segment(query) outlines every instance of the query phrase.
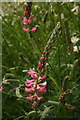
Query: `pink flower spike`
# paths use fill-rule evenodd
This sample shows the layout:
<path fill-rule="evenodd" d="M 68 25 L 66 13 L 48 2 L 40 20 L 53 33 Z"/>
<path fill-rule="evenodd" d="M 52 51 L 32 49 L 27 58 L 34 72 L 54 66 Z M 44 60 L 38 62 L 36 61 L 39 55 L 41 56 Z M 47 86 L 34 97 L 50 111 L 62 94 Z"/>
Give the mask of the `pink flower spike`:
<path fill-rule="evenodd" d="M 44 76 L 40 78 L 42 80 L 47 78 L 47 75 L 44 75 Z"/>
<path fill-rule="evenodd" d="M 27 100 L 30 101 L 33 99 L 33 96 L 29 96 L 31 97 L 26 97 Z"/>
<path fill-rule="evenodd" d="M 29 30 L 30 29 L 23 28 L 23 32 L 28 32 Z"/>
<path fill-rule="evenodd" d="M 43 100 L 43 97 L 38 97 L 39 102 L 41 100 Z"/>
<path fill-rule="evenodd" d="M 45 87 L 46 87 L 47 83 L 46 80 L 45 82 L 40 84 L 40 86 Z"/>
<path fill-rule="evenodd" d="M 1 87 L 0 90 L 0 92 L 4 90 L 5 89 Z"/>
<path fill-rule="evenodd" d="M 35 27 L 34 26 L 31 30 L 32 32 L 36 32 L 37 28 Z"/>
<path fill-rule="evenodd" d="M 34 107 L 35 107 L 39 104 L 36 102 L 35 102 L 31 105 Z"/>

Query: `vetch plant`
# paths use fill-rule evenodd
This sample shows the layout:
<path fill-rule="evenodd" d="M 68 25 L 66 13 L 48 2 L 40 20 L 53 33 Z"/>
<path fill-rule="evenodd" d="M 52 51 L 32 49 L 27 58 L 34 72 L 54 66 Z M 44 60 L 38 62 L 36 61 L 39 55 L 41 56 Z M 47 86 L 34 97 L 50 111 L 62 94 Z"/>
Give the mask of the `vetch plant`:
<path fill-rule="evenodd" d="M 47 45 L 45 47 L 41 57 L 40 58 L 38 65 L 38 72 L 32 71 L 34 70 L 30 68 L 29 73 L 28 71 L 28 75 L 30 75 L 32 79 L 30 80 L 26 79 L 25 86 L 26 86 L 25 91 L 26 93 L 30 93 L 28 97 L 26 99 L 29 101 L 33 101 L 33 102 L 32 106 L 35 107 L 38 105 L 41 100 L 43 100 L 43 96 L 42 98 L 41 94 L 45 94 L 47 92 L 46 88 L 47 82 L 45 81 L 44 83 L 43 80 L 47 78 L 47 75 L 44 74 L 45 70 L 46 62 L 47 64 L 48 57 L 51 51 L 52 47 L 52 43 L 54 43 L 55 39 L 52 38 L 56 37 L 58 30 L 59 32 L 60 27 L 60 23 L 58 23 L 55 29 L 54 29 L 51 37 L 47 43 Z M 54 35 L 55 33 L 55 37 Z"/>

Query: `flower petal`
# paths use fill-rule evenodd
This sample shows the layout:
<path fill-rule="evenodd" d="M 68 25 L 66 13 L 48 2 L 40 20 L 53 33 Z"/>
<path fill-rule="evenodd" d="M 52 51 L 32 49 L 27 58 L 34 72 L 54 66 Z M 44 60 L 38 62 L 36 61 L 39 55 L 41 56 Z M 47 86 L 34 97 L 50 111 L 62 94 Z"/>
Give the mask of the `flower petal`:
<path fill-rule="evenodd" d="M 23 28 L 23 32 L 28 32 L 29 30 L 30 29 Z"/>

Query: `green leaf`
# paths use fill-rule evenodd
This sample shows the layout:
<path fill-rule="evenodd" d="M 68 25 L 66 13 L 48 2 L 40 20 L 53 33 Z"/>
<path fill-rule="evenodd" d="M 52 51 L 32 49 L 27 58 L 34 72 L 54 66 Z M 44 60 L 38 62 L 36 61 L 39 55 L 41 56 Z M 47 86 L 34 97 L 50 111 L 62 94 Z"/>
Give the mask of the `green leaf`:
<path fill-rule="evenodd" d="M 49 113 L 50 109 L 52 106 L 48 107 L 46 107 L 41 116 L 41 119 L 40 120 L 42 120 L 44 118 L 46 118 L 48 113 Z"/>
<path fill-rule="evenodd" d="M 48 103 L 56 105 L 59 105 L 59 102 L 53 101 L 48 101 Z"/>
<path fill-rule="evenodd" d="M 57 89 L 60 90 L 60 88 L 58 84 L 54 78 L 50 76 L 48 77 L 53 81 L 56 86 Z"/>
<path fill-rule="evenodd" d="M 22 95 L 20 94 L 20 90 L 18 86 L 16 89 L 16 96 L 20 98 L 22 98 Z"/>
<path fill-rule="evenodd" d="M 36 113 L 36 111 L 32 111 L 28 113 L 27 116 L 34 116 Z"/>

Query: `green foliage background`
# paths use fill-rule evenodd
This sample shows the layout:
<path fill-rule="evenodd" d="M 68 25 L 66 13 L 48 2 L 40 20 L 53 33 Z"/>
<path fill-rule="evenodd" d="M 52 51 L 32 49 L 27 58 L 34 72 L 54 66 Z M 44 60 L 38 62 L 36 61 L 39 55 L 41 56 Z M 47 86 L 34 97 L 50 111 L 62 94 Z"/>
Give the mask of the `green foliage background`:
<path fill-rule="evenodd" d="M 35 17 L 33 23 L 29 26 L 31 27 L 36 26 L 37 28 L 37 32 L 33 33 L 32 32 L 28 33 L 24 33 L 22 29 L 24 27 L 22 22 L 22 18 L 25 6 L 24 3 L 14 3 L 9 2 L 7 3 L 2 3 L 2 10 L 3 10 L 1 14 L 2 16 L 2 34 L 3 38 L 2 45 L 2 55 L 3 63 L 2 67 L 3 71 L 2 75 L 3 77 L 3 86 L 5 89 L 3 92 L 3 119 L 16 119 L 16 120 L 20 118 L 23 119 L 29 119 L 33 120 L 38 119 L 43 120 L 43 118 L 80 118 L 79 114 L 80 112 L 80 80 L 80 52 L 72 52 L 74 51 L 68 49 L 68 43 L 69 43 L 71 47 L 75 46 L 75 44 L 71 43 L 71 37 L 75 36 L 76 37 L 80 38 L 80 3 L 46 3 L 33 3 L 32 9 L 32 13 Z M 59 21 L 61 25 L 61 35 L 58 36 L 53 44 L 53 48 L 50 55 L 47 66 L 46 67 L 46 74 L 50 77 L 46 79 L 48 83 L 47 90 L 48 91 L 46 95 L 44 95 L 45 99 L 37 108 L 38 113 L 34 112 L 36 111 L 31 108 L 31 103 L 27 101 L 26 102 L 26 98 L 27 94 L 24 93 L 25 83 L 26 78 L 30 78 L 29 77 L 26 72 L 30 69 L 28 68 L 34 68 L 37 72 L 37 66 L 40 56 L 41 56 L 45 46 L 51 35 L 53 30 L 57 24 Z M 76 110 L 70 111 L 66 108 L 64 104 L 60 104 L 58 100 L 59 96 L 63 94 L 61 90 L 63 86 L 67 91 L 70 90 L 72 91 L 72 94 L 66 96 L 66 103 L 71 105 L 76 106 Z M 77 46 L 79 46 L 80 45 L 80 41 L 78 41 Z"/>

